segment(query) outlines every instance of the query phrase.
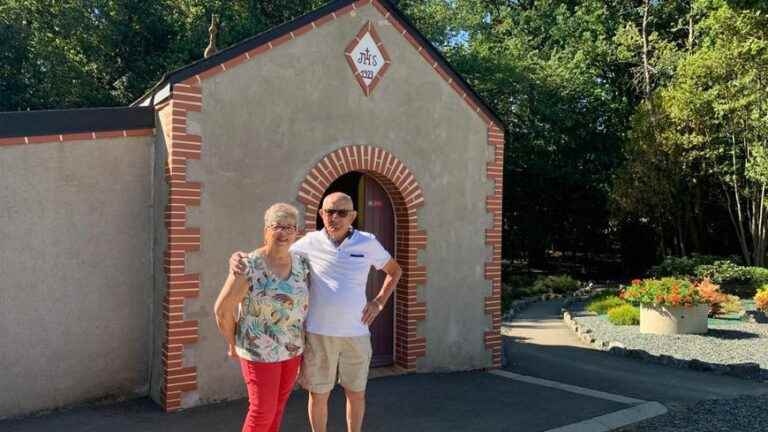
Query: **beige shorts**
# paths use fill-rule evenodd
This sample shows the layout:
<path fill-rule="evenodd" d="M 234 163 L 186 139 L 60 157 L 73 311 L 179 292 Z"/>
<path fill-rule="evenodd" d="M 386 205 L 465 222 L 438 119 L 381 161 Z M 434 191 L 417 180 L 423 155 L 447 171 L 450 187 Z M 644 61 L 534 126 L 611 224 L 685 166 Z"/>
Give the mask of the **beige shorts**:
<path fill-rule="evenodd" d="M 311 393 L 329 393 L 338 381 L 346 390 L 356 392 L 364 391 L 367 383 L 370 363 L 372 355 L 372 348 L 369 336 L 352 337 L 340 337 L 320 335 L 307 332 L 299 381 L 300 385 Z"/>

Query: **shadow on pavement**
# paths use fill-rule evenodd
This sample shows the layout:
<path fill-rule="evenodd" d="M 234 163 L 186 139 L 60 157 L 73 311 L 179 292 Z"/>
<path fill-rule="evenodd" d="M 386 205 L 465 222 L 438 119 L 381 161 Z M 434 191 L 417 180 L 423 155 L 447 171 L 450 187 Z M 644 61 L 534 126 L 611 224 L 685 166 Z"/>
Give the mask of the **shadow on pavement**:
<path fill-rule="evenodd" d="M 417 374 L 382 378 L 369 381 L 367 410 L 364 430 L 371 432 L 380 431 L 509 431 L 532 432 L 543 431 L 622 409 L 628 405 L 513 380 L 482 372 L 462 372 L 442 374 Z M 190 432 L 239 431 L 248 405 L 242 400 L 190 409 L 178 413 L 164 414 L 148 399 L 140 399 L 107 406 L 85 407 L 43 416 L 0 422 L 0 430 L 7 432 L 31 432 L 56 430 L 125 432 L 130 431 L 181 431 Z M 282 431 L 309 431 L 306 413 L 306 392 L 297 390 L 289 400 Z M 343 392 L 337 387 L 331 396 L 328 431 L 345 430 Z"/>

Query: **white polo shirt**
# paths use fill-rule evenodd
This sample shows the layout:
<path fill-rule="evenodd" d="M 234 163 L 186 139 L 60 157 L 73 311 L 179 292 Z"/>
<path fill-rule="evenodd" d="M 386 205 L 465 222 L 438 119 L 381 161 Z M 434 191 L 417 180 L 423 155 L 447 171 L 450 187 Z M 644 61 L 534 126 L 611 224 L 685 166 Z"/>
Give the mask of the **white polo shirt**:
<path fill-rule="evenodd" d="M 308 316 L 306 320 L 307 330 L 312 333 L 331 336 L 362 336 L 369 335 L 369 328 L 362 323 L 362 312 L 367 302 L 366 295 L 366 286 L 371 265 L 380 270 L 392 258 L 372 233 L 355 230 L 337 248 L 324 229 L 309 233 L 292 245 L 291 251 L 308 257 L 310 264 L 310 295 Z"/>

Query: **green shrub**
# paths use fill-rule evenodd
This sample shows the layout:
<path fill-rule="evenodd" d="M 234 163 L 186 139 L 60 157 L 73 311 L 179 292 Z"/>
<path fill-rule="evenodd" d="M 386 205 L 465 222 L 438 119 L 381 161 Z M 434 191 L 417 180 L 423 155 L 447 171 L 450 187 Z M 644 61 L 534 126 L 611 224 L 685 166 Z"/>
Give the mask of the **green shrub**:
<path fill-rule="evenodd" d="M 586 308 L 590 311 L 601 315 L 605 314 L 611 309 L 628 303 L 618 297 L 614 294 L 610 295 L 611 296 L 598 297 L 594 299 L 588 304 Z"/>
<path fill-rule="evenodd" d="M 649 275 L 653 278 L 691 276 L 695 274 L 695 269 L 700 266 L 712 264 L 722 258 L 706 255 L 694 255 L 690 257 L 678 257 L 668 256 L 658 265 L 652 267 L 649 271 Z"/>
<path fill-rule="evenodd" d="M 629 304 L 625 304 L 611 309 L 607 313 L 609 322 L 615 325 L 639 325 L 640 317 L 640 312 L 638 308 Z"/>
<path fill-rule="evenodd" d="M 533 286 L 534 290 L 546 292 L 552 292 L 558 294 L 564 294 L 571 293 L 579 289 L 580 285 L 578 281 L 567 275 L 560 275 L 556 276 L 548 276 L 538 279 Z"/>
<path fill-rule="evenodd" d="M 504 308 L 505 296 L 508 302 L 526 297 L 532 296 L 537 294 L 533 292 L 532 287 L 538 276 L 528 273 L 506 273 L 503 283 L 502 298 L 502 308 Z"/>
<path fill-rule="evenodd" d="M 547 287 L 537 286 L 532 286 L 521 290 L 522 297 L 541 296 L 539 295 L 550 293 L 550 291 Z"/>
<path fill-rule="evenodd" d="M 743 287 L 734 286 L 734 287 L 728 286 L 725 288 L 736 294 L 741 294 L 742 297 L 750 297 L 755 295 L 760 288 L 768 284 L 768 269 L 761 267 L 748 267 L 749 277 L 749 282 Z"/>
<path fill-rule="evenodd" d="M 618 293 L 614 291 L 609 290 L 605 290 L 590 298 L 591 301 L 599 301 L 614 297 L 618 297 Z"/>
<path fill-rule="evenodd" d="M 529 287 L 533 285 L 537 278 L 537 275 L 528 273 L 517 274 L 509 273 L 505 281 L 504 282 L 508 285 L 515 288 L 520 288 Z"/>
<path fill-rule="evenodd" d="M 709 278 L 715 283 L 720 285 L 723 292 L 738 295 L 742 297 L 753 297 L 758 288 L 768 283 L 768 269 L 760 267 L 748 267 L 736 265 L 731 261 L 724 261 L 720 260 L 708 265 L 703 265 L 699 266 L 695 269 L 694 276 L 701 278 Z"/>
<path fill-rule="evenodd" d="M 508 274 L 504 281 L 504 284 L 510 287 L 513 291 L 530 288 L 535 282 L 537 278 L 537 275 L 528 273 L 523 273 L 521 274 Z"/>
<path fill-rule="evenodd" d="M 694 271 L 693 275 L 700 278 L 708 278 L 717 284 L 721 284 L 726 281 L 743 282 L 747 281 L 752 277 L 747 267 L 739 266 L 731 261 L 725 260 L 720 260 L 710 264 L 697 266 Z"/>

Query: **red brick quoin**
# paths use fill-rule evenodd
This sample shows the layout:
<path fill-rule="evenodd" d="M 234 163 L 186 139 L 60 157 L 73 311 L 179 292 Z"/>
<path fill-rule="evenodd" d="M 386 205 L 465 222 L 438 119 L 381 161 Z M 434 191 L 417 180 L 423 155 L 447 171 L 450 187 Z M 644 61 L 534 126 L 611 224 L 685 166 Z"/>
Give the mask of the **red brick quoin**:
<path fill-rule="evenodd" d="M 201 87 L 175 83 L 170 101 L 158 109 L 166 141 L 168 156 L 165 169 L 165 177 L 168 187 L 168 201 L 165 211 L 165 224 L 167 231 L 167 247 L 164 257 L 164 268 L 166 276 L 167 289 L 163 304 L 163 316 L 165 324 L 165 339 L 162 350 L 163 373 L 162 396 L 161 404 L 166 411 L 174 411 L 181 408 L 181 393 L 197 390 L 197 368 L 184 362 L 184 347 L 198 341 L 199 325 L 197 320 L 186 320 L 184 316 L 185 299 L 198 297 L 200 292 L 200 276 L 196 273 L 186 273 L 186 254 L 200 250 L 201 241 L 200 228 L 187 227 L 187 211 L 190 206 L 199 206 L 201 198 L 201 183 L 188 181 L 187 166 L 189 160 L 200 160 L 202 141 L 201 136 L 187 133 L 187 114 L 192 111 L 200 112 L 202 108 Z"/>
<path fill-rule="evenodd" d="M 300 185 L 297 199 L 305 205 L 305 231 L 312 231 L 316 230 L 316 218 L 323 194 L 333 181 L 345 174 L 354 171 L 365 173 L 378 181 L 386 191 L 392 202 L 395 215 L 396 248 L 395 258 L 403 269 L 403 275 L 395 291 L 395 364 L 407 370 L 416 370 L 416 360 L 426 354 L 426 339 L 417 335 L 417 323 L 426 318 L 426 304 L 418 301 L 417 288 L 426 284 L 427 279 L 425 266 L 417 264 L 418 251 L 426 248 L 427 236 L 425 231 L 419 227 L 417 209 L 424 205 L 424 197 L 422 191 L 413 174 L 402 162 L 388 151 L 370 146 L 353 145 L 341 148 L 327 155 L 313 167 Z"/>
<path fill-rule="evenodd" d="M 501 317 L 501 256 L 502 234 L 502 207 L 504 132 L 493 123 L 488 128 L 488 144 L 491 148 L 492 160 L 487 163 L 486 170 L 487 178 L 494 183 L 494 192 L 486 197 L 486 209 L 492 216 L 492 226 L 486 229 L 486 245 L 492 249 L 490 260 L 485 263 L 485 278 L 491 282 L 491 295 L 485 298 L 485 313 L 490 316 L 491 328 L 484 335 L 485 346 L 491 353 L 493 367 L 501 367 L 501 353 L 502 343 L 500 331 Z"/>

